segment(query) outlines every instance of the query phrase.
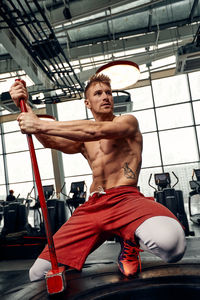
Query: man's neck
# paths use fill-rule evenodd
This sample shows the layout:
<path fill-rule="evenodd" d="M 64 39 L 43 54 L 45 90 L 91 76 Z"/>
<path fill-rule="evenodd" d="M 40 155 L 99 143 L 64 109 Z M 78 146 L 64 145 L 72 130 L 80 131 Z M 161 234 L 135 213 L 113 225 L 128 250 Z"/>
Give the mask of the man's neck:
<path fill-rule="evenodd" d="M 103 122 L 101 121 L 112 121 L 115 117 L 115 115 L 111 114 L 95 114 L 94 116 L 93 114 L 95 121 Z"/>

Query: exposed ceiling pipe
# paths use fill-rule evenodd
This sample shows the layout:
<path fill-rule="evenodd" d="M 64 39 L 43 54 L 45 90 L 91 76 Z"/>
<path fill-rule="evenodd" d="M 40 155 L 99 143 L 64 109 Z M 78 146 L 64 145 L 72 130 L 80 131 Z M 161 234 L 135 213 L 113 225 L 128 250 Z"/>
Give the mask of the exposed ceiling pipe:
<path fill-rule="evenodd" d="M 96 38 L 81 40 L 73 42 L 70 42 L 70 48 L 82 46 L 90 44 L 94 44 L 98 42 L 109 41 L 109 39 L 107 35 L 106 35 Z M 143 28 L 141 28 L 128 31 L 125 32 L 115 33 L 115 38 L 116 40 L 122 38 L 139 34 L 144 34 L 149 33 L 149 28 L 147 27 Z M 159 24 L 159 27 L 160 31 L 166 29 L 168 29 L 172 27 L 178 27 L 186 25 L 191 23 L 190 22 L 189 19 L 183 19 L 185 20 L 175 21 L 163 24 Z M 151 32 L 157 32 L 157 25 L 153 25 L 152 27 L 151 25 Z M 194 17 L 193 22 L 198 22 L 200 21 L 200 17 L 198 16 L 196 17 Z"/>
<path fill-rule="evenodd" d="M 75 23 L 75 24 L 66 25 L 64 28 L 64 29 L 69 30 L 90 25 L 99 23 L 103 21 L 108 21 L 112 19 L 118 18 L 123 16 L 127 16 L 131 14 L 133 14 L 133 12 L 138 12 L 142 9 L 145 8 L 149 9 L 149 7 L 153 8 L 152 7 L 160 2 L 167 2 L 164 0 L 153 0 L 149 2 L 129 9 L 120 11 L 116 13 L 108 15 L 85 21 Z M 57 30 L 56 33 L 59 33 L 60 31 L 61 30 Z M 179 1 L 181 0 L 177 0 Z"/>
<path fill-rule="evenodd" d="M 25 0 L 26 3 L 35 21 L 33 24 L 34 25 L 36 22 L 40 30 L 40 32 L 35 25 L 33 27 L 38 35 L 39 36 L 34 38 L 35 42 L 34 46 L 38 45 L 38 47 L 40 46 L 39 42 L 43 40 L 45 37 L 46 41 L 50 40 L 49 34 L 48 36 L 46 32 L 42 27 L 41 24 L 36 18 L 35 15 L 32 10 L 32 9 L 27 1 Z M 48 46 L 46 46 L 44 49 L 41 44 L 40 51 L 41 51 L 43 56 L 48 55 L 49 57 L 49 65 L 55 66 L 56 64 L 58 67 L 58 63 L 52 54 Z M 57 76 L 53 76 L 53 72 L 50 68 L 45 62 L 43 59 L 43 64 L 45 65 L 48 70 L 48 73 L 52 75 L 50 76 L 55 79 L 56 84 L 59 86 L 60 84 L 56 77 Z M 65 79 L 67 82 L 68 87 L 71 84 L 66 76 L 65 78 L 61 77 L 60 77 L 64 87 L 66 84 Z M 68 91 L 70 95 L 71 97 L 72 95 L 70 89 Z M 61 64 L 62 62 L 58 55 L 57 59 L 58 58 L 60 62 Z M 65 94 L 65 92 L 63 88 L 61 88 L 64 94 Z M 18 0 L 16 1 L 20 2 L 20 0 Z M 58 71 L 61 71 L 61 68 L 59 68 L 60 70 Z M 27 29 L 30 31 L 30 28 Z M 52 59 L 50 58 L 52 55 Z"/>
<path fill-rule="evenodd" d="M 44 12 L 37 1 L 33 1 L 40 15 L 40 21 L 35 15 L 32 8 L 27 0 L 24 1 L 25 8 L 22 4 L 21 1 L 17 0 L 18 7 L 16 7 L 16 0 L 15 2 L 11 0 L 8 5 L 4 3 L 0 8 L 0 13 L 3 19 L 8 25 L 15 35 L 21 42 L 40 68 L 44 71 L 51 81 L 53 81 L 57 88 L 62 90 L 64 97 L 67 91 L 69 98 L 77 97 L 75 93 L 78 93 L 81 99 L 81 92 L 83 91 L 83 87 L 72 67 L 56 37 L 54 32 Z M 52 52 L 53 48 L 48 48 L 45 43 L 47 42 L 51 43 L 51 39 L 55 41 L 59 52 L 65 60 L 61 59 L 60 55 L 53 55 Z M 28 38 L 24 31 L 26 29 L 30 38 Z M 41 57 L 42 54 L 43 60 Z"/>
<path fill-rule="evenodd" d="M 51 33 L 56 40 L 56 38 L 55 34 L 52 28 L 50 23 L 46 17 L 46 16 L 40 6 L 37 0 L 33 0 L 33 1 L 35 4 L 38 10 L 41 14 L 45 21 Z M 72 72 L 76 80 L 79 84 L 83 91 L 83 87 L 81 83 L 78 78 L 74 72 L 72 67 L 62 48 L 58 42 L 61 53 L 63 56 L 65 60 L 68 64 L 70 68 L 70 72 Z M 69 77 L 71 80 L 73 84 L 75 84 L 71 78 L 72 77 Z"/>

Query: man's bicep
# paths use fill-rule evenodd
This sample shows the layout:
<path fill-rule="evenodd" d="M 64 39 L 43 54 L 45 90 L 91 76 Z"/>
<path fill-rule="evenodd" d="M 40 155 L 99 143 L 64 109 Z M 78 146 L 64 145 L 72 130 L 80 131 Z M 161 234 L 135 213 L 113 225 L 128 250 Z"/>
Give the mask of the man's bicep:
<path fill-rule="evenodd" d="M 82 152 L 82 149 L 83 143 L 74 141 L 59 137 L 56 137 L 55 143 L 55 147 L 54 149 L 58 150 L 67 154 L 71 154 L 80 153 Z"/>
<path fill-rule="evenodd" d="M 48 148 L 58 150 L 65 153 L 70 154 L 80 153 L 82 150 L 82 143 L 73 141 L 65 138 L 55 136 L 51 136 L 44 134 L 37 134 L 36 137 L 42 144 L 45 148 Z"/>

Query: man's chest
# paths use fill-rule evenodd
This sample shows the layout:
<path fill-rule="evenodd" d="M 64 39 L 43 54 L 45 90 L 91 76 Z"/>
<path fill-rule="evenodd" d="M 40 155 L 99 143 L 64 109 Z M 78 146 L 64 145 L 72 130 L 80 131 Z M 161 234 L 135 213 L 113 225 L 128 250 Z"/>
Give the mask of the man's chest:
<path fill-rule="evenodd" d="M 101 139 L 103 140 L 92 142 L 86 142 L 85 145 L 86 154 L 87 158 L 91 161 L 95 160 L 101 157 L 104 158 L 107 156 L 116 154 L 116 152 L 120 151 L 119 145 L 119 141 L 117 140 L 111 140 Z"/>

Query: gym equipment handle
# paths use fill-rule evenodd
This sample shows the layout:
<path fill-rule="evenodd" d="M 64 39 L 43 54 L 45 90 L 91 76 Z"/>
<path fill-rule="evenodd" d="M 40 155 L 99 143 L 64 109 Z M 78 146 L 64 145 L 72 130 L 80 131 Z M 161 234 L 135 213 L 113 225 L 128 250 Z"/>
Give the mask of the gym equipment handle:
<path fill-rule="evenodd" d="M 58 264 L 56 256 L 52 233 L 49 220 L 47 207 L 45 198 L 43 190 L 39 171 L 33 142 L 31 134 L 26 134 L 27 138 L 29 150 L 31 158 L 32 165 L 36 183 L 41 208 L 44 219 L 44 222 L 46 233 L 48 245 L 50 258 L 53 271 L 54 270 L 58 270 Z M 20 99 L 20 103 L 19 101 L 21 112 L 27 112 L 27 110 L 24 99 Z M 26 84 L 25 81 L 20 79 L 16 79 L 16 81 L 21 81 L 26 88 Z"/>

